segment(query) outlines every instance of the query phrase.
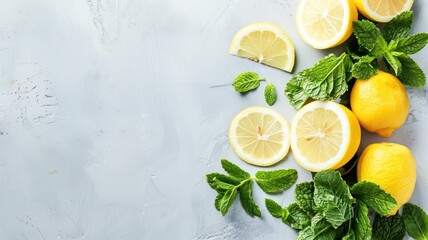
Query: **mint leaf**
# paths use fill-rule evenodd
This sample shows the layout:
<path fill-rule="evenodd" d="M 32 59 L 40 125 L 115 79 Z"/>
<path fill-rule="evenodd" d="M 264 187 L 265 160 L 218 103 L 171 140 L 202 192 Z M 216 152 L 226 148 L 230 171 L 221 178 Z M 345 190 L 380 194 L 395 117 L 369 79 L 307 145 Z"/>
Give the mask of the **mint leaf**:
<path fill-rule="evenodd" d="M 354 214 L 352 205 L 354 201 L 353 197 L 351 196 L 349 188 L 345 181 L 341 177 L 339 172 L 332 170 L 324 170 L 316 174 L 314 178 L 314 201 L 317 207 L 324 215 L 326 219 L 334 228 L 338 228 L 341 224 L 348 220 L 352 218 Z"/>
<path fill-rule="evenodd" d="M 269 193 L 275 193 L 280 192 L 288 188 L 293 185 L 296 181 L 298 175 L 296 169 L 280 169 L 282 170 L 264 171 L 258 171 L 255 176 L 256 176 L 256 182 L 264 192 Z"/>
<path fill-rule="evenodd" d="M 356 37 L 360 46 L 364 48 L 369 51 L 371 56 L 377 57 L 383 55 L 383 53 L 387 51 L 387 43 L 383 37 L 380 31 L 373 22 L 366 20 L 362 20 L 353 22 L 353 30 Z"/>
<path fill-rule="evenodd" d="M 314 240 L 315 238 L 314 234 L 312 230 L 311 226 L 309 226 L 300 231 L 296 239 L 297 240 Z"/>
<path fill-rule="evenodd" d="M 265 203 L 268 210 L 273 217 L 282 219 L 282 222 L 288 225 L 292 228 L 298 230 L 302 229 L 310 225 L 311 221 L 311 217 L 304 211 L 295 203 L 291 204 L 287 207 L 286 208 L 282 208 L 279 204 L 274 201 L 270 199 L 265 199 Z"/>
<path fill-rule="evenodd" d="M 265 201 L 265 203 L 266 207 L 271 215 L 276 218 L 282 218 L 284 216 L 284 212 L 282 207 L 277 203 L 274 200 L 266 198 Z"/>
<path fill-rule="evenodd" d="M 302 229 L 310 225 L 311 221 L 311 217 L 295 203 L 292 204 L 290 204 L 286 209 L 288 213 L 287 217 L 283 217 L 282 221 L 288 225 L 292 228 L 298 230 Z"/>
<path fill-rule="evenodd" d="M 295 190 L 295 198 L 296 202 L 299 206 L 302 209 L 306 212 L 310 214 L 314 214 L 313 206 L 314 207 L 315 206 L 314 199 L 314 183 L 312 182 L 304 182 L 296 185 Z"/>
<path fill-rule="evenodd" d="M 321 215 L 323 214 L 318 214 L 313 217 L 311 222 L 311 226 L 315 239 L 335 239 L 336 232 L 334 228 L 326 218 Z"/>
<path fill-rule="evenodd" d="M 224 193 L 224 194 L 221 199 L 218 200 L 218 208 L 221 212 L 223 216 L 227 213 L 229 209 L 235 200 L 237 196 L 238 192 L 237 193 L 237 188 L 233 188 L 228 190 Z"/>
<path fill-rule="evenodd" d="M 362 240 L 369 240 L 371 239 L 372 231 L 370 220 L 368 215 L 369 213 L 367 205 L 363 203 L 364 202 L 358 200 L 355 207 L 355 219 L 353 223 L 353 227 L 355 232 L 355 239 Z"/>
<path fill-rule="evenodd" d="M 224 193 L 218 193 L 218 195 L 216 196 L 214 204 L 217 211 L 220 211 L 220 202 L 224 195 Z"/>
<path fill-rule="evenodd" d="M 301 85 L 303 81 L 302 77 L 297 74 L 290 79 L 286 85 L 284 92 L 287 97 L 289 100 L 291 105 L 297 109 L 300 109 L 306 102 L 309 98 L 309 95 L 306 93 Z"/>
<path fill-rule="evenodd" d="M 258 74 L 254 72 L 244 72 L 240 74 L 234 79 L 233 84 L 232 84 L 237 92 L 244 93 L 255 89 L 259 87 L 261 81 L 265 80 L 264 78 L 260 78 Z"/>
<path fill-rule="evenodd" d="M 210 187 L 220 193 L 224 193 L 226 190 L 220 186 L 218 186 L 218 183 L 219 181 L 226 184 L 232 185 L 234 186 L 239 184 L 239 181 L 237 181 L 234 179 L 226 175 L 218 173 L 213 173 L 206 175 L 206 180 Z"/>
<path fill-rule="evenodd" d="M 361 79 L 363 80 L 367 79 L 376 74 L 377 74 L 378 70 L 370 63 L 376 59 L 375 57 L 369 56 L 368 55 L 360 58 L 358 62 L 355 63 L 352 67 L 352 76 L 357 79 Z"/>
<path fill-rule="evenodd" d="M 272 106 L 276 101 L 276 89 L 273 83 L 268 83 L 270 84 L 266 85 L 264 92 L 265 99 L 267 104 L 270 106 Z"/>
<path fill-rule="evenodd" d="M 376 216 L 373 224 L 373 228 L 372 239 L 375 240 L 401 240 L 404 238 L 405 234 L 405 228 L 404 223 L 400 215 L 397 213 L 396 215 L 388 217 L 384 217 L 377 215 Z"/>
<path fill-rule="evenodd" d="M 252 194 L 252 187 L 253 183 L 254 182 L 250 181 L 242 185 L 240 189 L 240 198 L 241 204 L 244 209 L 247 213 L 248 215 L 253 216 L 251 217 L 256 216 L 260 217 L 261 213 L 258 207 L 254 201 Z"/>
<path fill-rule="evenodd" d="M 349 56 L 345 52 L 339 57 L 337 57 L 333 54 L 331 54 L 321 60 L 312 67 L 299 73 L 300 77 L 303 81 L 301 84 L 305 93 L 311 98 L 317 100 L 333 100 L 338 98 L 348 90 L 347 82 L 351 79 L 352 62 Z"/>
<path fill-rule="evenodd" d="M 401 74 L 402 70 L 402 65 L 400 61 L 399 61 L 397 57 L 393 56 L 390 52 L 385 52 L 384 57 L 391 67 L 392 68 L 394 72 L 392 73 L 396 76 L 399 76 Z"/>
<path fill-rule="evenodd" d="M 407 54 L 413 54 L 418 52 L 424 48 L 428 42 L 428 33 L 419 33 L 414 35 L 413 35 L 403 38 L 398 39 L 395 47 L 393 51 L 406 53 Z"/>
<path fill-rule="evenodd" d="M 398 77 L 403 84 L 414 88 L 421 87 L 425 86 L 426 82 L 426 77 L 423 71 L 416 62 L 407 55 L 400 55 L 398 57 L 402 65 L 402 71 L 400 75 Z"/>
<path fill-rule="evenodd" d="M 403 207 L 403 211 L 402 215 L 405 226 L 406 229 L 408 234 L 413 238 L 417 240 L 428 240 L 428 216 L 422 209 L 415 205 L 409 203 L 405 203 Z"/>
<path fill-rule="evenodd" d="M 390 42 L 392 40 L 405 37 L 410 33 L 412 23 L 413 19 L 413 12 L 409 11 L 406 11 L 401 13 L 395 17 L 390 21 L 386 23 L 383 29 L 383 35 L 386 41 Z"/>
<path fill-rule="evenodd" d="M 351 192 L 353 196 L 364 203 L 370 208 L 380 214 L 384 216 L 388 214 L 397 207 L 397 203 L 395 199 L 391 195 L 387 193 L 383 190 L 377 185 L 371 182 L 364 181 L 356 184 L 351 188 Z"/>
<path fill-rule="evenodd" d="M 241 181 L 244 180 L 248 179 L 251 177 L 249 173 L 246 172 L 240 168 L 236 165 L 232 163 L 225 159 L 222 159 L 221 162 L 223 168 L 231 177 Z"/>

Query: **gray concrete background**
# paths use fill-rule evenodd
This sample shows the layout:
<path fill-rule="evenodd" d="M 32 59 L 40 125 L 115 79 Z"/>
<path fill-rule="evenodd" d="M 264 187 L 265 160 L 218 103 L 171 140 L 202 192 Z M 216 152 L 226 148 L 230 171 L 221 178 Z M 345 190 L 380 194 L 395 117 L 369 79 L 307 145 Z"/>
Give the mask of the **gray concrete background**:
<path fill-rule="evenodd" d="M 196 239 L 294 239 L 295 232 L 267 213 L 263 203 L 266 195 L 254 186 L 256 200 L 264 214 L 262 218 L 250 219 L 236 202 L 224 218 L 213 206 L 215 194 L 205 182 L 205 174 L 221 170 L 219 160 L 224 157 L 253 173 L 261 169 L 249 165 L 238 159 L 229 146 L 227 136 L 228 126 L 233 116 L 246 106 L 265 105 L 262 89 L 242 97 L 229 86 L 212 88 L 217 85 L 228 84 L 241 71 L 255 71 L 278 86 L 279 99 L 274 107 L 290 121 L 295 112 L 281 92 L 286 82 L 293 75 L 226 54 L 228 46 L 234 34 L 242 27 L 254 22 L 266 21 L 279 25 L 290 35 L 296 46 L 297 61 L 295 72 L 311 65 L 329 52 L 315 50 L 301 42 L 293 19 L 298 0 L 223 0 L 33 0 L 0 0 L 0 239 L 73 240 Z M 411 148 L 418 164 L 418 181 L 412 201 L 428 211 L 427 186 L 428 96 L 425 88 L 409 90 L 411 113 L 405 125 L 387 140 L 364 132 L 363 147 L 372 142 L 387 141 L 402 143 Z M 427 31 L 428 2 L 416 1 L 414 32 Z M 290 154 L 286 160 L 271 168 L 297 168 L 300 181 L 310 180 L 310 174 L 298 167 Z M 285 205 L 293 202 L 293 188 L 281 194 L 268 196 Z M 427 48 L 414 57 L 428 74 Z"/>

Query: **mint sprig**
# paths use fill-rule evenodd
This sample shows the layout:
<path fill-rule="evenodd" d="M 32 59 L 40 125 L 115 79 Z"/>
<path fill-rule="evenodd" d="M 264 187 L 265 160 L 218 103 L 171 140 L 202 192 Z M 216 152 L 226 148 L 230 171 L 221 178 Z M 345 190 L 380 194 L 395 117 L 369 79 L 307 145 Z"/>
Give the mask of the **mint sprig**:
<path fill-rule="evenodd" d="M 261 212 L 253 198 L 252 190 L 253 180 L 257 183 L 264 192 L 269 193 L 274 193 L 281 192 L 294 184 L 297 179 L 297 171 L 294 169 L 285 169 L 269 171 L 258 171 L 255 175 L 255 177 L 251 177 L 251 175 L 236 165 L 222 158 L 221 163 L 223 168 L 229 175 L 218 173 L 211 173 L 206 175 L 206 180 L 210 187 L 218 193 L 214 203 L 216 209 L 224 215 L 228 212 L 233 203 L 239 195 L 242 207 L 248 215 L 261 217 Z"/>
<path fill-rule="evenodd" d="M 417 53 L 425 47 L 428 42 L 428 33 L 420 33 L 409 36 L 413 16 L 413 12 L 403 12 L 384 26 L 383 35 L 379 28 L 373 22 L 366 20 L 357 21 L 353 23 L 354 34 L 358 40 L 359 46 L 366 50 L 363 55 L 378 59 L 384 59 L 387 65 L 389 72 L 396 76 L 406 85 L 413 87 L 420 87 L 426 85 L 426 76 L 417 64 L 411 59 L 409 55 Z M 354 77 L 360 79 L 367 79 L 377 73 L 367 67 L 366 61 L 362 63 L 358 60 L 357 64 L 366 64 L 362 67 L 354 68 L 352 72 Z M 409 71 L 417 73 L 409 81 Z"/>
<path fill-rule="evenodd" d="M 374 183 L 364 181 L 351 186 L 343 180 L 339 172 L 332 170 L 324 170 L 315 174 L 313 181 L 300 183 L 296 185 L 295 192 L 295 202 L 286 207 L 282 207 L 271 199 L 266 199 L 265 203 L 268 210 L 274 218 L 281 218 L 282 222 L 297 230 L 300 230 L 297 239 L 346 239 L 350 240 L 359 239 L 363 240 L 376 239 L 402 239 L 405 233 L 404 226 L 405 222 L 414 236 L 423 237 L 428 235 L 428 216 L 420 209 L 409 204 L 405 205 L 402 218 L 398 213 L 393 217 L 384 217 L 392 211 L 397 205 L 396 200 Z M 370 222 L 369 214 L 370 208 L 379 214 L 375 220 L 373 227 Z"/>

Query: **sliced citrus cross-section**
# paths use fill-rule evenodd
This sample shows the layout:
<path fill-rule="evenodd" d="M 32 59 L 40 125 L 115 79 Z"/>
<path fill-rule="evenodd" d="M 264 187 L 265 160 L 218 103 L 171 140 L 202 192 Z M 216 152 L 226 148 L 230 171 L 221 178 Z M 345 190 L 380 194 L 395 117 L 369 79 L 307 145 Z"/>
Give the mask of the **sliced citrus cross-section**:
<path fill-rule="evenodd" d="M 413 4 L 414 0 L 355 0 L 355 4 L 356 4 L 359 11 L 366 17 L 374 21 L 381 22 L 389 22 L 390 20 L 404 11 L 410 10 Z"/>
<path fill-rule="evenodd" d="M 247 26 L 242 29 L 235 35 L 229 48 L 229 54 L 230 54 L 245 58 L 273 67 L 289 72 L 291 72 L 293 68 L 295 59 L 295 53 L 294 44 L 285 32 L 275 25 L 268 23 L 255 23 Z"/>
<path fill-rule="evenodd" d="M 250 107 L 243 110 L 235 116 L 231 123 L 229 133 L 229 139 L 232 147 L 235 152 L 240 158 L 248 163 L 259 166 L 270 166 L 282 160 L 288 153 L 290 144 L 289 141 L 289 125 L 285 118 L 279 113 L 269 108 L 261 107 L 255 106 L 257 107 Z"/>
<path fill-rule="evenodd" d="M 346 164 L 355 154 L 359 146 L 361 138 L 361 130 L 357 119 L 351 111 L 342 105 L 329 101 L 315 101 L 308 104 L 298 111 L 291 124 L 291 146 L 295 160 L 304 168 L 310 171 L 316 172 L 327 169 L 336 169 Z"/>
<path fill-rule="evenodd" d="M 298 5 L 296 17 L 297 28 L 302 39 L 308 44 L 314 48 L 319 49 L 325 49 L 337 46 L 347 40 L 352 33 L 352 22 L 357 20 L 358 16 L 357 9 L 353 0 L 301 0 L 299 5 Z"/>

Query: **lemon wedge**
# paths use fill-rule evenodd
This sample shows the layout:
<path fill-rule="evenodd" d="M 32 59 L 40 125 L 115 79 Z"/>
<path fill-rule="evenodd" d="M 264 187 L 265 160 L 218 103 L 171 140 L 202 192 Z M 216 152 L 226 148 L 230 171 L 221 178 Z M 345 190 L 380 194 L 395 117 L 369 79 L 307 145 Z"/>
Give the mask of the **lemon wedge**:
<path fill-rule="evenodd" d="M 269 108 L 254 106 L 256 107 L 250 107 L 243 110 L 235 116 L 231 123 L 229 131 L 229 137 L 230 143 L 234 151 L 240 158 L 248 163 L 259 166 L 270 166 L 282 160 L 288 153 L 290 144 L 289 137 L 289 125 L 285 118 L 279 113 Z"/>
<path fill-rule="evenodd" d="M 413 4 L 414 0 L 355 0 L 355 3 L 359 11 L 365 16 L 370 19 L 374 21 L 381 22 L 387 22 L 404 11 L 410 10 Z"/>
<path fill-rule="evenodd" d="M 297 8 L 296 21 L 298 30 L 300 35 L 305 42 L 314 48 L 319 49 L 327 49 L 339 45 L 349 38 L 353 31 L 352 22 L 357 20 L 358 16 L 357 9 L 353 0 L 301 0 Z"/>
<path fill-rule="evenodd" d="M 306 105 L 298 111 L 291 123 L 291 146 L 295 160 L 304 168 L 310 171 L 317 172 L 327 169 L 336 169 L 346 164 L 355 154 L 359 146 L 361 138 L 361 130 L 357 119 L 351 111 L 342 105 L 329 101 L 315 101 Z"/>
<path fill-rule="evenodd" d="M 295 53 L 294 44 L 285 32 L 275 25 L 268 23 L 254 23 L 243 28 L 235 35 L 229 48 L 229 54 L 230 54 L 245 58 L 276 68 L 289 72 L 291 72 L 293 68 L 295 60 Z"/>

